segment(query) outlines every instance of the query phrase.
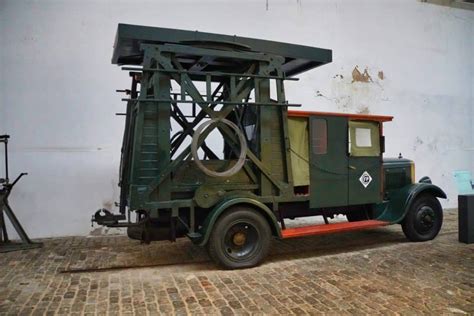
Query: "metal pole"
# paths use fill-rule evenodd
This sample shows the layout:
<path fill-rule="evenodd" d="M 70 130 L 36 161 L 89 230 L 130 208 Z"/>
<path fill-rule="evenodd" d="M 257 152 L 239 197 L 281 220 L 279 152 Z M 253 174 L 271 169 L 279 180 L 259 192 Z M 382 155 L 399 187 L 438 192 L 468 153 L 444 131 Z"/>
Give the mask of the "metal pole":
<path fill-rule="evenodd" d="M 5 177 L 6 183 L 7 185 L 9 182 L 8 165 L 8 140 L 6 137 L 4 141 L 5 147 L 5 171 L 6 179 Z"/>
<path fill-rule="evenodd" d="M 8 234 L 6 228 L 6 224 L 4 216 L 4 207 L 3 196 L 0 196 L 0 243 L 5 243 L 9 242 Z"/>

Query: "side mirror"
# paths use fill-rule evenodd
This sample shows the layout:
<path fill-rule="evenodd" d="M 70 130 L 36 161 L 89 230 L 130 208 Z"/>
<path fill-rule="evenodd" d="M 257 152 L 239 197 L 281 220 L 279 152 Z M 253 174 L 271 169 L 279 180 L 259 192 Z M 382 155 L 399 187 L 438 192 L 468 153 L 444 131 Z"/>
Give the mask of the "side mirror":
<path fill-rule="evenodd" d="M 381 153 L 385 153 L 385 136 L 381 136 L 380 139 L 380 147 Z"/>

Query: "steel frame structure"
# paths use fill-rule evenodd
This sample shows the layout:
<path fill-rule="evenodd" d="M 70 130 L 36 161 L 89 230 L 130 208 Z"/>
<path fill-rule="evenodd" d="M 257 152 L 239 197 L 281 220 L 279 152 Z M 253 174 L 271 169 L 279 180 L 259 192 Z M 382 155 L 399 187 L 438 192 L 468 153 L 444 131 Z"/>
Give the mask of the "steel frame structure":
<path fill-rule="evenodd" d="M 232 37 L 215 34 L 125 25 L 119 25 L 114 52 L 113 63 L 136 65 L 122 67 L 132 78 L 131 89 L 118 91 L 127 93 L 130 97 L 122 99 L 127 104 L 120 173 L 120 215 L 113 215 L 106 210 L 98 211 L 92 220 L 110 226 L 130 226 L 141 225 L 146 221 L 160 218 L 166 213 L 170 220 L 171 241 L 175 239 L 177 225 L 183 226 L 190 237 L 199 235 L 198 231 L 206 212 L 221 200 L 238 193 L 251 194 L 257 201 L 273 205 L 272 209 L 277 212 L 279 202 L 304 201 L 308 198 L 294 195 L 287 124 L 287 108 L 300 106 L 288 102 L 285 97 L 284 80 L 299 80 L 291 76 L 331 61 L 331 51 L 317 48 L 237 37 Z M 245 162 L 242 169 L 234 177 L 214 179 L 205 175 L 193 162 L 192 147 L 186 141 L 195 136 L 196 129 L 210 119 L 218 122 L 224 119 L 238 126 L 240 133 L 246 133 L 247 126 L 252 126 L 253 136 L 246 135 Z M 240 150 L 238 133 L 227 125 L 217 123 L 204 130 L 197 140 L 198 146 L 202 149 L 204 156 L 200 161 L 211 169 L 218 169 L 233 164 Z M 205 139 L 215 127 L 224 138 L 224 158 L 210 148 Z M 137 223 L 131 223 L 130 211 L 138 211 Z M 172 120 L 182 129 L 171 135 Z M 194 176 L 193 181 L 187 181 L 182 169 Z M 128 223 L 118 222 L 128 217 Z"/>

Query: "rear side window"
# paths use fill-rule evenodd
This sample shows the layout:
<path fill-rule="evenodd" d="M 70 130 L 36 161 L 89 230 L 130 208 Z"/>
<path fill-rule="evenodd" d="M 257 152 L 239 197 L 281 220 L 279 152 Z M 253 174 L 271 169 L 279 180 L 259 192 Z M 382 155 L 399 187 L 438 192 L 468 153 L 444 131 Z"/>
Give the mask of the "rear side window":
<path fill-rule="evenodd" d="M 318 155 L 327 154 L 327 137 L 328 139 L 327 130 L 327 121 L 324 119 L 320 119 L 319 118 L 311 120 L 311 143 L 312 153 Z"/>

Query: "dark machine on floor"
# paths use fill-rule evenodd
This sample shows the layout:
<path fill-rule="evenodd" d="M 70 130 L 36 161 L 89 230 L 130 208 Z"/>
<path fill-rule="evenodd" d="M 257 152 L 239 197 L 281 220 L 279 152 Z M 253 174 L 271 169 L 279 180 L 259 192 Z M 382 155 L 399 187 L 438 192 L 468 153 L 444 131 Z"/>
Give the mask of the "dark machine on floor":
<path fill-rule="evenodd" d="M 8 141 L 10 137 L 9 135 L 0 135 L 0 143 L 4 144 L 5 175 L 5 178 L 0 178 L 0 253 L 5 252 L 35 248 L 41 247 L 43 244 L 36 242 L 32 242 L 18 220 L 9 204 L 8 199 L 14 187 L 23 176 L 27 175 L 27 173 L 22 173 L 11 183 L 9 177 L 8 152 Z M 11 241 L 8 235 L 5 215 L 6 215 L 22 242 Z"/>
<path fill-rule="evenodd" d="M 120 173 L 121 194 L 118 215 L 101 208 L 93 217 L 93 222 L 112 227 L 128 227 L 129 237 L 147 242 L 188 236 L 194 243 L 207 247 L 211 257 L 224 268 L 242 268 L 258 265 L 267 254 L 272 236 L 279 238 L 288 238 L 370 228 L 400 223 L 406 236 L 413 241 L 430 240 L 438 234 L 442 223 L 442 209 L 437 197 L 446 198 L 446 194 L 426 177 L 415 183 L 414 163 L 407 159 L 384 159 L 383 123 L 392 120 L 390 116 L 293 111 L 287 109 L 300 106 L 286 101 L 284 82 L 298 80 L 294 76 L 332 61 L 332 50 L 235 36 L 120 24 L 117 31 L 112 62 L 123 66 L 131 78 L 131 89 L 118 91 L 127 93 L 124 132 Z M 326 224 L 295 228 L 285 227 L 285 218 L 322 215 Z M 328 222 L 337 214 L 346 214 L 349 222 Z M 132 221 L 131 212 L 137 214 Z"/>

